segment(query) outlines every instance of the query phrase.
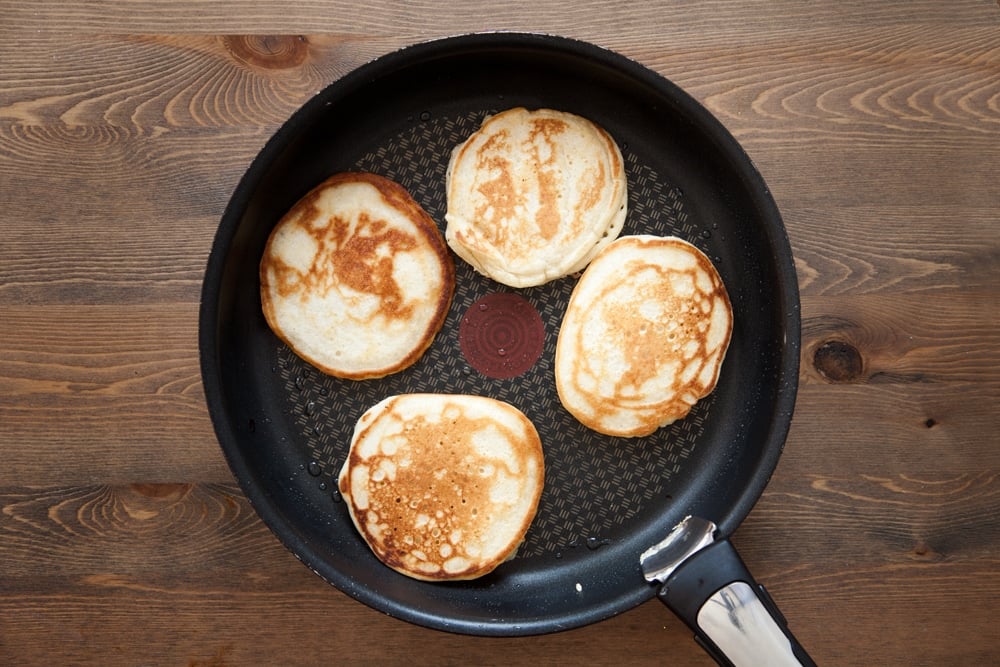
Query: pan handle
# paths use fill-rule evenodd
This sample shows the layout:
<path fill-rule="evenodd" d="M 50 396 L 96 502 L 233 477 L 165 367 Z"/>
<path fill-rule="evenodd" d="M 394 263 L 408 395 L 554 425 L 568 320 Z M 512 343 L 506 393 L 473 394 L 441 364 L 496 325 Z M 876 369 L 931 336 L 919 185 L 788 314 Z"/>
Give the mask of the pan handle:
<path fill-rule="evenodd" d="M 767 665 L 815 667 L 815 663 L 808 655 L 789 630 L 785 619 L 762 585 L 757 583 L 728 539 L 721 539 L 703 548 L 682 563 L 665 582 L 657 597 L 695 632 L 695 639 L 720 665 L 737 667 Z"/>

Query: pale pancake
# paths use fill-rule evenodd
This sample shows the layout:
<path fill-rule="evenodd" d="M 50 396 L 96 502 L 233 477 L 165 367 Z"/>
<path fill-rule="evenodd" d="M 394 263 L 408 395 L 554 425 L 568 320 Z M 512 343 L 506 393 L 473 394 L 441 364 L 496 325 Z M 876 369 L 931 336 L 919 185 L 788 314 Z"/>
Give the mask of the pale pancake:
<path fill-rule="evenodd" d="M 556 342 L 555 373 L 557 392 L 564 407 L 587 427 L 604 434 L 618 436 L 642 436 L 687 415 L 693 405 L 713 390 L 731 337 L 733 320 L 731 304 L 721 278 L 709 259 L 692 245 L 677 237 L 621 236 L 595 257 L 574 289 Z"/>
<path fill-rule="evenodd" d="M 435 581 L 471 579 L 483 576 L 514 555 L 536 513 L 544 478 L 544 464 L 540 439 L 532 422 L 520 411 L 504 402 L 480 396 L 433 394 L 403 394 L 385 399 L 364 413 L 357 423 L 348 455 L 339 475 L 339 488 L 358 531 L 379 559 L 394 570 L 417 579 Z"/>
<path fill-rule="evenodd" d="M 329 178 L 299 200 L 272 230 L 260 264 L 261 298 L 264 315 L 271 329 L 301 357 L 329 375 L 351 379 L 374 378 L 397 372 L 413 364 L 429 346 L 445 320 L 454 289 L 454 265 L 437 225 L 401 185 L 380 176 L 366 173 L 340 173 Z"/>
<path fill-rule="evenodd" d="M 447 172 L 446 240 L 452 249 L 479 272 L 511 287 L 531 287 L 582 270 L 601 247 L 620 235 L 627 213 L 627 189 L 623 158 L 616 143 L 606 131 L 589 120 L 573 114 L 549 109 L 528 110 L 520 107 L 504 111 L 486 119 L 480 128 L 453 151 Z"/>

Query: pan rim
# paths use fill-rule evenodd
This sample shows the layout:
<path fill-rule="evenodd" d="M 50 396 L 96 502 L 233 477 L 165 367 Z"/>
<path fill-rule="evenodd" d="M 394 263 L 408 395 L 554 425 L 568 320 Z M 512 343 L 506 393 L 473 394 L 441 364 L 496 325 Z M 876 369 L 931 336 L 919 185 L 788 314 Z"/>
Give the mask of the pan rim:
<path fill-rule="evenodd" d="M 669 97 L 715 141 L 737 169 L 750 196 L 772 224 L 766 226 L 782 280 L 775 301 L 782 306 L 786 337 L 779 361 L 782 386 L 772 410 L 780 417 L 772 421 L 769 435 L 772 445 L 764 447 L 765 455 L 729 513 L 719 521 L 720 534 L 728 536 L 748 514 L 764 490 L 779 460 L 790 425 L 798 382 L 800 327 L 798 287 L 790 244 L 778 210 L 766 184 L 746 152 L 716 117 L 689 95 L 662 76 L 630 58 L 587 42 L 543 33 L 485 32 L 450 36 L 406 46 L 371 60 L 335 81 L 299 108 L 269 139 L 244 173 L 226 206 L 211 249 L 203 283 L 199 316 L 199 348 L 203 383 L 213 426 L 227 461 L 250 504 L 281 542 L 313 571 L 345 593 L 392 616 L 427 627 L 465 634 L 496 636 L 534 635 L 578 627 L 614 616 L 651 598 L 656 591 L 639 577 L 636 586 L 612 600 L 567 614 L 519 618 L 515 622 L 501 617 L 485 623 L 482 619 L 446 618 L 385 597 L 326 567 L 315 556 L 315 546 L 304 536 L 284 525 L 283 515 L 269 496 L 251 482 L 254 472 L 232 444 L 238 439 L 229 422 L 216 334 L 224 256 L 230 252 L 241 217 L 239 209 L 260 183 L 268 166 L 295 135 L 298 127 L 331 97 L 347 95 L 375 77 L 414 62 L 446 56 L 465 49 L 501 49 L 555 51 L 575 57 L 594 59 Z M 663 536 L 650 534 L 652 529 L 635 534 L 633 541 L 647 546 Z"/>

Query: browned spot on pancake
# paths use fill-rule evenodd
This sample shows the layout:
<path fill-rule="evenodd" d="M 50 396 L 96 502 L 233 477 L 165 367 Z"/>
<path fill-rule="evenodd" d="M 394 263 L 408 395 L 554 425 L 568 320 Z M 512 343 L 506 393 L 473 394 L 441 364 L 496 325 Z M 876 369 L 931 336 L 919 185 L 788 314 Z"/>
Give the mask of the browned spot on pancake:
<path fill-rule="evenodd" d="M 489 136 L 484 142 L 479 152 L 479 156 L 491 151 L 501 151 L 506 149 L 509 142 L 509 132 L 502 129 Z"/>
<path fill-rule="evenodd" d="M 467 436 L 482 426 L 489 426 L 492 421 L 468 419 L 461 416 L 451 421 L 450 427 L 421 418 L 411 420 L 406 431 L 407 446 L 413 454 L 411 467 L 397 474 L 396 480 L 384 479 L 369 486 L 369 509 L 358 514 L 376 513 L 378 521 L 397 529 L 385 532 L 377 543 L 384 562 L 391 566 L 408 567 L 407 556 L 415 549 L 423 550 L 430 558 L 439 553 L 455 530 L 463 531 L 463 542 L 476 542 L 482 537 L 478 529 L 488 525 L 477 514 L 490 505 L 488 481 L 479 472 L 480 459 L 467 457 L 470 446 Z M 377 470 L 384 459 L 393 464 L 395 458 L 376 455 L 364 461 L 373 470 Z M 421 514 L 435 521 L 424 530 L 416 529 L 422 519 Z M 440 517 L 434 515 L 440 507 L 449 510 Z"/>
<path fill-rule="evenodd" d="M 373 220 L 366 214 L 361 214 L 355 233 L 327 253 L 326 266 L 331 269 L 338 282 L 360 292 L 379 296 L 379 311 L 388 318 L 405 318 L 410 316 L 413 307 L 404 302 L 402 292 L 393 275 L 394 257 L 397 253 L 413 250 L 418 244 L 414 237 L 399 230 L 389 227 L 385 221 Z M 317 279 L 329 282 L 321 273 L 323 267 L 313 266 Z M 323 261 L 322 254 L 318 260 Z"/>
<path fill-rule="evenodd" d="M 532 141 L 539 135 L 545 136 L 546 141 L 551 142 L 554 136 L 563 132 L 568 128 L 567 123 L 561 119 L 553 118 L 533 118 L 532 123 L 531 139 Z"/>
<path fill-rule="evenodd" d="M 578 185 L 578 190 L 580 193 L 580 200 L 576 207 L 576 211 L 578 216 L 583 212 L 595 207 L 602 197 L 606 174 L 604 162 L 598 162 L 596 169 L 588 169 L 581 176 Z"/>
<path fill-rule="evenodd" d="M 339 286 L 344 286 L 361 293 L 377 296 L 379 300 L 378 312 L 388 318 L 408 318 L 414 307 L 404 301 L 402 291 L 393 276 L 394 255 L 415 249 L 419 243 L 413 236 L 389 225 L 386 221 L 373 218 L 362 212 L 352 232 L 351 222 L 334 216 L 329 218 L 325 225 L 298 225 L 313 237 L 319 248 L 308 271 L 300 272 L 276 257 L 272 259 L 277 292 L 284 297 L 297 293 L 314 297 Z M 304 207 L 300 220 L 315 220 L 318 212 L 311 201 Z"/>
<path fill-rule="evenodd" d="M 550 171 L 538 171 L 538 178 L 540 194 L 539 209 L 536 216 L 536 224 L 543 239 L 550 240 L 558 233 L 561 222 L 561 217 L 558 205 L 558 178 Z"/>
<path fill-rule="evenodd" d="M 567 123 L 559 119 L 547 118 L 537 118 L 532 120 L 532 130 L 526 147 L 531 154 L 535 164 L 539 187 L 539 208 L 536 218 L 536 223 L 542 237 L 547 240 L 552 239 L 558 232 L 562 221 L 558 205 L 560 182 L 558 175 L 549 168 L 555 161 L 556 144 L 554 137 L 567 129 Z M 540 154 L 540 148 L 535 142 L 540 137 L 549 145 L 548 158 L 543 160 Z"/>
<path fill-rule="evenodd" d="M 669 316 L 663 320 L 652 321 L 636 311 L 634 304 L 622 304 L 607 308 L 605 319 L 612 324 L 617 346 L 625 352 L 627 367 L 618 380 L 612 404 L 628 400 L 627 396 L 641 391 L 642 386 L 662 373 L 666 365 L 672 365 L 674 377 L 672 395 L 676 398 L 668 404 L 670 411 L 684 416 L 690 409 L 690 403 L 681 399 L 686 386 L 703 390 L 697 374 L 689 381 L 682 381 L 682 371 L 693 363 L 698 371 L 711 354 L 706 345 L 710 322 L 702 308 L 704 303 L 712 304 L 717 295 L 724 293 L 720 282 L 708 293 L 697 290 L 693 296 L 679 295 L 671 285 L 680 276 L 686 277 L 695 285 L 697 281 L 698 270 L 682 271 L 653 264 L 642 264 L 629 267 L 632 272 L 653 271 L 660 275 L 660 280 L 643 288 L 640 294 L 642 301 L 654 301 L 664 304 Z"/>
<path fill-rule="evenodd" d="M 363 457 L 353 446 L 346 463 L 351 470 L 367 466 L 367 508 L 354 507 L 358 528 L 381 561 L 388 566 L 414 573 L 414 558 L 425 564 L 438 564 L 438 572 L 422 570 L 418 573 L 432 579 L 447 579 L 477 574 L 477 568 L 497 566 L 494 557 L 466 551 L 468 546 L 481 544 L 494 521 L 497 504 L 491 497 L 491 488 L 498 474 L 515 479 L 524 478 L 529 460 L 538 460 L 541 443 L 509 428 L 500 420 L 468 416 L 458 403 L 451 403 L 437 418 L 429 419 L 422 415 L 409 415 L 389 454 L 382 448 Z M 510 459 L 494 457 L 478 451 L 474 441 L 478 432 L 496 430 L 513 450 Z M 458 572 L 444 572 L 444 562 L 453 556 L 467 558 L 471 569 Z M 351 497 L 351 475 L 340 478 L 339 487 L 344 496 Z M 386 413 L 378 419 L 403 420 L 400 416 Z"/>
<path fill-rule="evenodd" d="M 525 200 L 517 186 L 512 175 L 510 162 L 502 158 L 483 156 L 485 148 L 480 151 L 479 160 L 479 169 L 488 172 L 498 172 L 496 177 L 481 184 L 478 188 L 485 201 L 483 205 L 477 207 L 475 213 L 478 219 L 490 222 L 480 226 L 481 233 L 492 245 L 501 246 L 506 243 L 507 229 L 500 221 L 513 219 L 517 214 L 517 208 L 524 206 Z"/>
<path fill-rule="evenodd" d="M 509 132 L 502 130 L 488 137 L 479 148 L 476 154 L 477 169 L 483 173 L 496 173 L 495 177 L 480 184 L 477 189 L 484 199 L 484 203 L 476 208 L 475 213 L 477 219 L 491 221 L 495 223 L 516 216 L 517 208 L 524 205 L 524 199 L 515 182 L 511 170 L 512 166 L 509 161 L 492 153 L 506 150 L 509 142 Z M 506 241 L 506 228 L 500 224 L 485 224 L 481 226 L 482 235 L 493 245 L 502 246 Z"/>
<path fill-rule="evenodd" d="M 333 175 L 302 197 L 279 221 L 269 237 L 260 264 L 261 307 L 271 330 L 300 356 L 330 375 L 360 379 L 381 377 L 407 367 L 422 355 L 443 325 L 454 290 L 454 265 L 437 225 L 400 184 L 372 173 L 344 172 Z M 409 331 L 398 337 L 387 333 L 403 324 Z M 384 346 L 371 339 L 387 335 Z"/>
<path fill-rule="evenodd" d="M 715 268 L 701 253 L 696 253 L 696 265 L 686 268 L 634 258 L 620 267 L 619 280 L 610 279 L 588 298 L 582 318 L 598 318 L 606 339 L 595 344 L 584 337 L 588 327 L 581 323 L 573 326 L 572 341 L 559 342 L 579 351 L 607 349 L 617 351 L 621 366 L 611 382 L 600 390 L 582 389 L 599 383 L 607 370 L 601 366 L 602 354 L 598 353 L 595 360 L 581 353 L 571 372 L 577 390 L 585 394 L 578 419 L 603 433 L 602 426 L 629 412 L 636 422 L 633 432 L 615 432 L 614 435 L 645 435 L 652 432 L 665 421 L 684 418 L 695 403 L 714 388 L 731 333 L 732 321 L 731 308 L 725 288 Z M 714 312 L 724 314 L 727 328 L 722 336 L 712 332 Z M 635 295 L 623 301 L 615 294 L 624 284 Z M 634 284 L 631 279 L 641 275 L 646 276 Z M 671 240 L 661 238 L 660 243 L 670 244 Z"/>
<path fill-rule="evenodd" d="M 270 277 L 273 284 L 273 288 L 282 298 L 286 298 L 295 292 L 300 283 L 299 272 L 277 257 L 272 257 L 270 267 L 270 276 L 263 274 L 265 279 Z"/>
<path fill-rule="evenodd" d="M 488 222 L 481 227 L 483 236 L 495 246 L 505 245 L 507 240 L 506 226 L 501 222 L 517 219 L 526 203 L 525 192 L 530 188 L 516 180 L 511 162 L 490 153 L 506 149 L 509 142 L 509 133 L 504 130 L 489 137 L 477 151 L 477 168 L 484 173 L 495 173 L 496 177 L 481 184 L 478 188 L 485 201 L 475 210 L 476 218 Z M 550 240 L 558 233 L 562 222 L 558 202 L 560 195 L 560 177 L 550 168 L 556 158 L 556 136 L 567 130 L 567 123 L 559 119 L 541 118 L 532 120 L 532 127 L 526 140 L 522 142 L 519 152 L 524 156 L 525 164 L 521 166 L 520 174 L 533 173 L 537 179 L 539 194 L 539 207 L 535 217 L 535 223 L 543 239 Z M 548 156 L 543 159 L 538 140 L 548 143 Z"/>

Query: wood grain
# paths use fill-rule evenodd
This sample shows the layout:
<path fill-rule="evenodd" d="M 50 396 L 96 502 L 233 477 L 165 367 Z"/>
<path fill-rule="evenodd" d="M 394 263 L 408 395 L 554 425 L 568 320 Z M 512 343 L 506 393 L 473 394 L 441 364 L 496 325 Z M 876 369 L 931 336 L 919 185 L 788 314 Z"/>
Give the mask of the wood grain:
<path fill-rule="evenodd" d="M 470 660 L 493 665 L 497 651 L 517 651 L 527 640 L 481 640 L 430 631 L 436 651 L 422 658 L 402 646 L 413 629 L 343 597 L 292 558 L 260 523 L 238 489 L 231 485 L 152 484 L 119 486 L 13 488 L 0 495 L 0 559 L 16 565 L 1 574 L 4 635 L 29 638 L 7 654 L 19 664 L 40 664 L 37 657 L 22 650 L 42 628 L 56 629 L 66 660 L 91 662 L 117 643 L 110 630 L 124 622 L 141 641 L 129 643 L 128 659 L 158 661 L 171 655 L 207 660 L 219 651 L 235 662 L 284 659 L 296 664 L 342 658 L 359 623 L 382 642 L 379 662 L 427 664 Z M 1000 596 L 996 543 L 980 539 L 982 520 L 1000 513 L 1000 471 L 918 480 L 905 476 L 810 476 L 778 481 L 783 491 L 769 491 L 733 539 L 792 620 L 799 637 L 834 663 L 862 664 L 848 648 L 857 644 L 877 646 L 881 662 L 923 664 L 969 664 L 987 654 L 973 640 L 957 653 L 920 629 L 928 623 L 960 640 L 989 635 L 993 620 L 980 616 L 952 615 L 941 619 L 935 609 L 919 606 L 928 596 L 941 595 L 955 605 L 973 607 L 982 596 Z M 532 652 L 542 661 L 557 660 L 581 640 L 588 640 L 588 659 L 599 665 L 619 664 L 621 646 L 611 638 L 624 633 L 646 639 L 628 649 L 636 664 L 661 664 L 666 650 L 681 664 L 707 664 L 687 640 L 685 631 L 656 601 L 600 625 L 532 640 Z M 909 629 L 886 639 L 879 618 L 908 603 Z M 819 598 L 849 614 L 854 623 L 830 626 L 810 603 Z M 262 636 L 254 655 L 247 653 L 246 623 Z M 792 552 L 779 546 L 794 535 L 809 548 Z M 323 641 L 316 640 L 309 618 L 325 619 Z M 857 536 L 847 544 L 840 534 Z M 208 622 L 193 629 L 195 618 Z"/>
<path fill-rule="evenodd" d="M 213 227 L 244 169 L 276 126 L 319 88 L 359 63 L 358 57 L 344 59 L 345 41 L 328 37 L 122 37 L 97 40 L 41 38 L 22 47 L 48 65 L 41 72 L 33 60 L 15 59 L 0 88 L 0 171 L 8 187 L 9 240 L 0 249 L 0 299 L 14 304 L 43 298 L 73 303 L 82 297 L 117 302 L 140 299 L 152 289 L 193 300 Z M 881 32 L 863 31 L 853 52 L 833 45 L 766 46 L 741 51 L 738 70 L 729 55 L 702 49 L 643 59 L 646 64 L 678 79 L 727 123 L 754 156 L 774 190 L 791 232 L 804 290 L 813 289 L 820 268 L 844 290 L 873 274 L 936 288 L 995 281 L 997 247 L 970 241 L 993 227 L 1000 194 L 983 164 L 999 160 L 997 88 L 1000 46 L 995 29 L 969 28 L 946 38 L 931 26 L 885 40 Z M 109 219 L 120 220 L 130 234 L 109 247 L 104 233 Z M 199 218 L 198 235 L 170 222 L 178 216 Z M 836 186 L 819 189 L 809 180 L 819 167 Z M 852 245 L 837 237 L 849 220 L 855 233 Z M 49 198 L 33 196 L 39 179 L 49 184 Z M 94 275 L 122 277 L 110 285 L 93 284 Z M 871 82 L 873 68 L 884 73 L 885 83 Z M 60 179 L 51 179 L 51 164 L 59 164 Z M 887 208 L 886 202 L 900 199 L 908 205 Z M 950 284 L 938 280 L 941 271 L 950 275 Z M 920 158 L 933 151 L 933 163 Z"/>
<path fill-rule="evenodd" d="M 1000 343 L 995 326 L 996 302 L 994 295 L 968 295 L 958 302 L 949 293 L 927 295 L 883 296 L 848 296 L 823 299 L 823 315 L 813 317 L 810 299 L 805 299 L 803 330 L 806 360 L 813 358 L 818 344 L 833 339 L 845 342 L 859 350 L 863 363 L 860 376 L 853 380 L 875 384 L 892 383 L 979 383 L 984 390 L 1000 391 L 988 366 Z"/>
<path fill-rule="evenodd" d="M 998 20 L 993 0 L 966 0 L 945 5 L 934 0 L 873 4 L 858 0 L 850 0 L 820 7 L 806 0 L 760 1 L 734 3 L 718 0 L 706 2 L 644 3 L 610 5 L 600 0 L 564 1 L 535 4 L 526 8 L 515 4 L 492 6 L 487 10 L 473 3 L 449 6 L 427 0 L 404 3 L 373 2 L 363 13 L 352 2 L 313 0 L 297 3 L 293 9 L 283 4 L 233 0 L 208 5 L 192 0 L 175 3 L 167 14 L 156 1 L 131 2 L 126 8 L 111 0 L 61 3 L 56 10 L 20 0 L 8 3 L 6 28 L 11 31 L 53 31 L 119 33 L 162 32 L 167 33 L 300 32 L 359 33 L 366 36 L 406 36 L 502 29 L 576 32 L 585 36 L 639 40 L 660 35 L 705 41 L 715 36 L 728 40 L 736 36 L 757 40 L 761 31 L 782 35 L 796 26 L 802 30 L 830 24 L 844 30 L 880 25 L 928 24 L 946 26 L 976 24 Z"/>
<path fill-rule="evenodd" d="M 6 307 L 5 338 L 0 339 L 0 356 L 7 360 L 0 370 L 0 417 L 10 449 L 0 470 L 0 484 L 15 484 L 24 479 L 47 479 L 56 470 L 69 484 L 87 480 L 95 457 L 102 458 L 104 479 L 115 482 L 192 480 L 218 482 L 230 479 L 207 418 L 197 361 L 197 304 L 146 306 L 122 305 Z M 803 299 L 802 383 L 796 407 L 796 422 L 812 424 L 812 433 L 845 433 L 837 447 L 857 447 L 861 456 L 849 459 L 852 471 L 901 463 L 878 454 L 925 438 L 929 447 L 913 447 L 917 462 L 908 473 L 943 460 L 936 443 L 965 443 L 963 447 L 946 450 L 954 470 L 965 472 L 981 465 L 982 456 L 995 457 L 992 441 L 979 435 L 996 427 L 1000 383 L 994 371 L 1000 336 L 995 326 L 996 297 L 988 294 L 959 298 L 946 294 L 918 294 L 858 295 Z M 832 339 L 852 345 L 862 359 L 862 373 L 849 383 L 833 384 L 816 370 L 814 356 L 819 346 Z M 864 428 L 844 429 L 844 424 L 864 424 Z"/>
<path fill-rule="evenodd" d="M 188 479 L 216 481 L 231 480 L 211 429 L 201 384 L 197 345 L 197 304 L 140 306 L 127 303 L 119 305 L 38 305 L 5 307 L 0 342 L 0 421 L 3 425 L 4 466 L 0 470 L 0 485 L 35 481 L 79 483 L 95 476 L 94 463 L 100 461 L 100 479 L 110 482 L 178 481 Z"/>
<path fill-rule="evenodd" d="M 25 639 L 6 655 L 17 664 L 41 664 L 39 657 L 20 649 L 57 636 L 65 659 L 90 663 L 105 657 L 97 651 L 117 645 L 112 629 L 126 622 L 141 642 L 129 643 L 128 660 L 156 662 L 185 655 L 207 660 L 218 652 L 239 663 L 311 664 L 350 657 L 358 626 L 367 627 L 382 664 L 400 664 L 414 660 L 408 638 L 414 627 L 387 617 L 344 597 L 295 560 L 260 523 L 238 489 L 229 485 L 154 484 L 118 486 L 15 488 L 0 496 L 0 558 L 19 565 L 0 574 L 0 614 L 6 635 Z M 435 654 L 416 659 L 417 664 L 492 663 L 497 650 L 517 650 L 518 640 L 487 641 L 424 630 L 435 639 Z M 540 639 L 538 656 L 543 660 L 555 660 L 575 643 L 583 630 Z M 652 665 L 658 649 L 651 643 L 636 648 L 639 661 Z M 595 645 L 593 658 L 597 664 L 612 664 L 615 652 Z M 679 652 L 694 664 L 706 664 L 706 660 L 686 644 Z M 246 633 L 259 634 L 264 649 L 247 650 Z M 674 625 L 667 636 L 686 633 L 661 607 L 659 615 Z M 612 620 L 603 632 L 612 633 L 624 620 Z M 31 616 L 7 613 L 13 609 L 33 611 Z M 318 637 L 316 631 L 315 621 L 324 628 Z M 651 632 L 663 624 L 648 626 Z"/>
<path fill-rule="evenodd" d="M 975 292 L 987 297 L 1000 276 L 1000 257 L 997 244 L 981 242 L 995 235 L 997 228 L 996 209 L 973 206 L 895 206 L 844 206 L 825 209 L 787 207 L 781 211 L 786 223 L 799 231 L 792 241 L 800 289 L 802 296 L 827 296 L 890 293 L 924 294 L 933 297 L 934 293 Z M 845 229 L 852 231 L 850 239 L 845 238 Z"/>
<path fill-rule="evenodd" d="M 80 487 L 11 488 L 4 493 L 2 507 L 5 556 L 14 566 L 5 570 L 12 583 L 5 590 L 15 590 L 15 584 L 30 575 L 41 576 L 56 571 L 80 584 L 115 586 L 132 577 L 150 577 L 153 573 L 198 571 L 219 560 L 252 559 L 252 553 L 273 539 L 236 488 L 175 483 Z M 227 551 L 237 547 L 237 554 Z"/>
<path fill-rule="evenodd" d="M 371 59 L 411 43 L 468 31 L 518 29 L 578 37 L 618 51 L 671 79 L 707 107 L 741 142 L 767 181 L 785 220 L 799 279 L 803 333 L 798 401 L 783 456 L 764 495 L 732 540 L 777 600 L 799 638 L 821 665 L 986 665 L 1000 660 L 994 617 L 1000 610 L 1000 357 L 1000 193 L 993 164 L 1000 164 L 1000 6 L 993 0 L 816 3 L 807 0 L 672 2 L 411 3 L 266 2 L 31 2 L 10 0 L 0 26 L 0 461 L 0 665 L 484 664 L 709 665 L 684 626 L 654 601 L 592 627 L 527 639 L 481 639 L 425 630 L 373 611 L 319 580 L 277 541 L 239 492 L 215 439 L 201 387 L 197 340 L 201 280 L 215 230 L 230 195 L 258 151 L 287 118 L 324 86 Z"/>
<path fill-rule="evenodd" d="M 774 481 L 733 539 L 764 584 L 781 592 L 775 596 L 782 606 L 795 606 L 795 595 L 824 600 L 829 608 L 836 608 L 840 624 L 817 631 L 822 618 L 792 618 L 798 636 L 815 631 L 808 641 L 831 664 L 953 664 L 969 665 L 991 663 L 1000 648 L 994 641 L 985 646 L 980 638 L 992 634 L 992 620 L 975 613 L 997 596 L 1000 585 L 1000 559 L 997 555 L 998 503 L 1000 499 L 1000 470 L 995 468 L 955 476 L 926 466 L 920 476 L 894 473 L 780 475 L 787 461 L 783 461 Z M 783 540 L 803 536 L 804 551 L 782 548 Z M 858 656 L 859 646 L 871 651 L 867 658 Z"/>

